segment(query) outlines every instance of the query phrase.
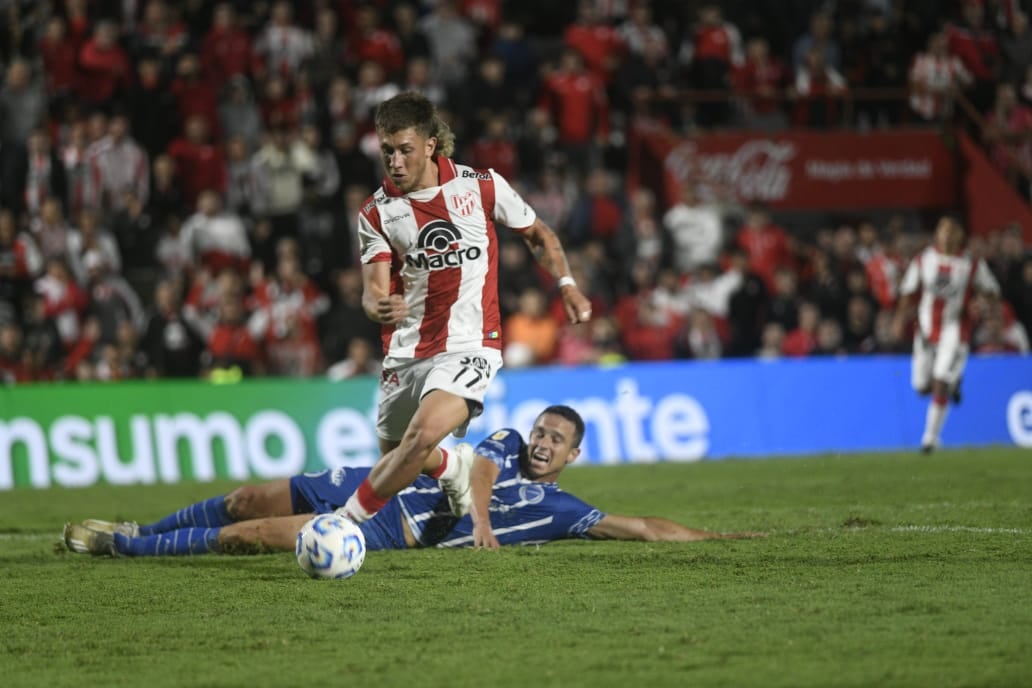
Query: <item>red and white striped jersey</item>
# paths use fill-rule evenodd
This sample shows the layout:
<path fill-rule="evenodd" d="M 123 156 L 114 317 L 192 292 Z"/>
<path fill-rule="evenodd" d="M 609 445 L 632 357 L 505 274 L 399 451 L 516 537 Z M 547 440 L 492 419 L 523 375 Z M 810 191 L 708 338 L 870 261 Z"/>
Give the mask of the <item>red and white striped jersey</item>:
<path fill-rule="evenodd" d="M 920 53 L 914 58 L 910 71 L 910 81 L 923 87 L 925 92 L 912 91 L 910 97 L 910 107 L 928 121 L 949 115 L 952 110 L 952 91 L 971 83 L 972 77 L 958 57 L 952 55 L 938 56 L 931 53 Z"/>
<path fill-rule="evenodd" d="M 955 255 L 941 253 L 934 247 L 928 247 L 910 262 L 899 288 L 901 295 L 921 294 L 918 310 L 918 326 L 923 337 L 929 342 L 937 343 L 945 331 L 959 328 L 960 341 L 967 342 L 970 335 L 970 323 L 966 316 L 968 304 L 975 289 L 986 293 L 999 294 L 999 285 L 983 259 L 976 260 L 966 253 Z"/>
<path fill-rule="evenodd" d="M 402 323 L 382 327 L 384 354 L 391 359 L 427 358 L 443 352 L 471 351 L 485 347 L 501 349 L 500 318 L 497 293 L 498 245 L 494 224 L 496 220 L 518 232 L 531 227 L 537 215 L 502 176 L 491 170 L 478 170 L 438 156 L 439 185 L 404 195 L 389 179 L 365 202 L 357 221 L 362 264 L 391 262 L 391 293 L 403 293 L 410 312 Z"/>

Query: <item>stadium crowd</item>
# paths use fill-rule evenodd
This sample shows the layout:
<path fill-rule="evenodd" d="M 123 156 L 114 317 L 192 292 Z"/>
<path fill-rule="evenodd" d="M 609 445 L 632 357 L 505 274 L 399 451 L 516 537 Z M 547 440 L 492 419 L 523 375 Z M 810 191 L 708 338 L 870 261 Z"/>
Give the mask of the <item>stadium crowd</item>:
<path fill-rule="evenodd" d="M 807 235 L 729 197 L 711 205 L 687 184 L 677 205 L 662 208 L 651 190 L 625 191 L 627 129 L 637 116 L 661 120 L 680 131 L 724 127 L 879 127 L 949 120 L 954 93 L 962 89 L 985 116 L 984 140 L 1004 173 L 1026 181 L 1032 168 L 1032 34 L 1017 3 L 1009 1 L 680 2 L 673 0 L 587 0 L 577 3 L 487 0 L 235 2 L 139 0 L 25 0 L 5 3 L 0 30 L 4 82 L 0 91 L 0 376 L 7 383 L 217 375 L 326 375 L 336 379 L 378 372 L 379 331 L 364 315 L 354 234 L 358 209 L 379 183 L 378 144 L 370 123 L 377 104 L 405 89 L 422 91 L 446 114 L 459 139 L 458 159 L 506 175 L 570 248 L 571 268 L 593 298 L 595 321 L 569 327 L 523 244 L 502 231 L 500 284 L 507 366 L 742 356 L 775 357 L 905 351 L 909 345 L 892 326 L 895 284 L 928 231 L 902 215 L 877 224 L 861 217 Z M 1004 289 L 1001 304 L 975 303 L 975 352 L 1028 351 L 1032 317 L 1032 259 L 1016 226 L 970 241 L 970 249 L 987 259 Z M 868 98 L 846 112 L 840 98 L 851 89 L 908 89 L 910 98 Z M 676 97 L 686 91 L 733 94 L 735 99 Z"/>

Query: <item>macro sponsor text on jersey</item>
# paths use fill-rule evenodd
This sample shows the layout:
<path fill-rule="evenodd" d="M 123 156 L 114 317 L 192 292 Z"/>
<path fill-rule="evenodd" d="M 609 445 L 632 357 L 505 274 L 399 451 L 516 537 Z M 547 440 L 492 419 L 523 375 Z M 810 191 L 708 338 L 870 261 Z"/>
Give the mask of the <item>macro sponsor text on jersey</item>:
<path fill-rule="evenodd" d="M 410 313 L 403 321 L 382 329 L 385 356 L 391 360 L 434 357 L 438 353 L 472 351 L 486 347 L 501 349 L 497 286 L 498 264 L 498 240 L 494 229 L 497 222 L 521 232 L 532 225 L 537 216 L 502 176 L 491 170 L 478 170 L 438 156 L 439 185 L 404 194 L 387 178 L 359 214 L 359 238 L 363 265 L 386 261 L 391 267 L 391 294 L 403 294 Z"/>

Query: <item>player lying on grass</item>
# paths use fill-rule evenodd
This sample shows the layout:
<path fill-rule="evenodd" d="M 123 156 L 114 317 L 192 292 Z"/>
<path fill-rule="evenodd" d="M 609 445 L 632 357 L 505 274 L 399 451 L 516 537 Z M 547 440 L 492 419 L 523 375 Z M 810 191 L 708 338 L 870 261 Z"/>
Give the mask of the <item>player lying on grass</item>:
<path fill-rule="evenodd" d="M 751 537 L 756 533 L 717 533 L 689 528 L 664 518 L 608 515 L 560 489 L 556 481 L 564 469 L 577 458 L 585 424 L 578 413 L 569 406 L 547 407 L 536 420 L 527 443 L 516 430 L 504 429 L 493 433 L 475 448 L 462 444 L 454 453 L 474 462 L 471 470 L 472 512 L 461 518 L 455 517 L 437 481 L 425 475 L 395 497 L 377 515 L 361 525 L 369 550 L 471 546 L 494 548 L 500 545 L 543 543 L 566 538 L 580 538 L 678 542 Z M 65 543 L 74 552 L 136 556 L 186 555 L 213 552 L 240 554 L 294 549 L 297 532 L 315 514 L 336 511 L 368 474 L 368 468 L 338 468 L 255 486 L 243 486 L 226 495 L 196 503 L 147 526 L 91 520 L 65 526 Z"/>

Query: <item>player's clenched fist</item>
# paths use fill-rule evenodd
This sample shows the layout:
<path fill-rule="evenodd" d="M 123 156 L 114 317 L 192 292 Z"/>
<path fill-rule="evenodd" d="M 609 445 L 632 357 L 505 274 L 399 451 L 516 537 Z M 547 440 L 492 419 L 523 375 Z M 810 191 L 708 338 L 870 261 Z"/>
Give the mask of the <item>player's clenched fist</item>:
<path fill-rule="evenodd" d="M 574 324 L 587 322 L 591 319 L 592 311 L 591 303 L 575 285 L 566 285 L 561 288 L 561 295 L 563 302 L 566 315 L 570 323 Z"/>

